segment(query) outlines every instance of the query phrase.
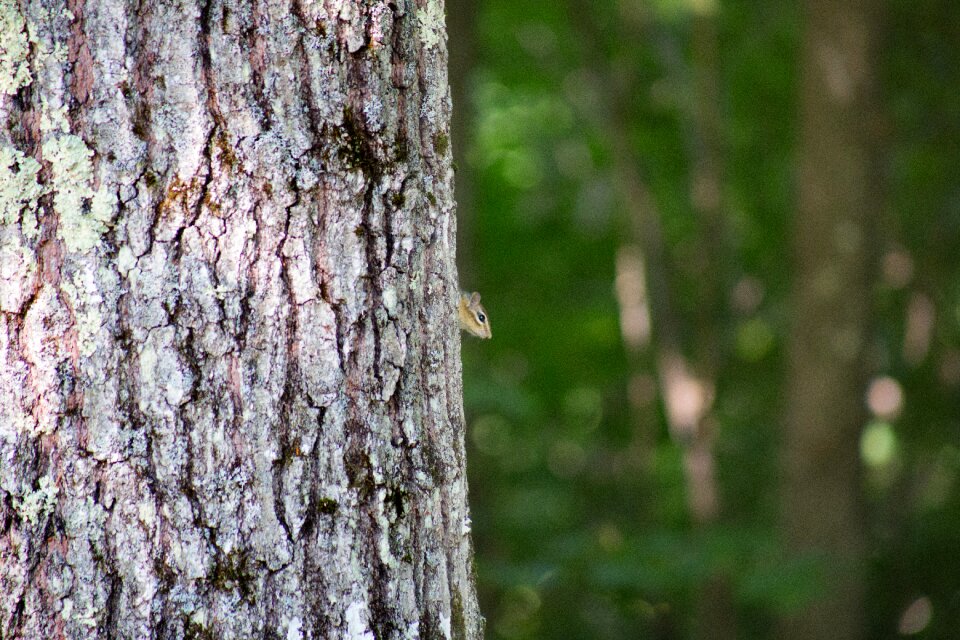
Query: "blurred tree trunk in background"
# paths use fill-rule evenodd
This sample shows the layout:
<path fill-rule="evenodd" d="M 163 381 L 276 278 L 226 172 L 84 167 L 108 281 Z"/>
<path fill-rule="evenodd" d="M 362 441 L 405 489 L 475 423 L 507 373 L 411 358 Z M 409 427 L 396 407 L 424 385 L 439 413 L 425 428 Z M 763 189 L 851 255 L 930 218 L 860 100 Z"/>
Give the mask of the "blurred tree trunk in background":
<path fill-rule="evenodd" d="M 718 4 L 713 9 L 694 13 L 691 35 L 693 88 L 690 119 L 693 133 L 690 198 L 699 222 L 699 246 L 695 254 L 701 262 L 695 267 L 699 284 L 699 316 L 695 355 L 697 371 L 705 391 L 703 413 L 699 419 L 692 442 L 687 444 L 687 474 L 691 492 L 706 497 L 699 502 L 693 499 L 693 516 L 699 525 L 718 523 L 722 517 L 715 448 L 720 423 L 715 414 L 715 392 L 724 362 L 720 334 L 727 323 L 726 294 L 729 286 L 727 272 L 733 262 L 725 226 L 724 175 L 725 153 L 721 106 L 723 102 L 720 87 L 720 52 L 717 19 Z M 706 580 L 699 595 L 696 634 L 702 640 L 722 640 L 737 637 L 734 600 L 729 576 L 719 570 Z"/>
<path fill-rule="evenodd" d="M 482 638 L 474 590 L 466 493 L 459 340 L 454 313 L 457 286 L 443 2 L 347 4 L 329 14 L 324 3 L 168 2 L 15 2 L 0 0 L 4 57 L 0 72 L 0 510 L 0 638 Z"/>
<path fill-rule="evenodd" d="M 677 82 L 687 80 L 681 112 L 688 127 L 689 197 L 698 222 L 697 244 L 690 270 L 696 275 L 699 312 L 694 336 L 687 338 L 679 328 L 682 324 L 672 291 L 671 272 L 681 270 L 673 265 L 662 228 L 662 216 L 654 196 L 642 175 L 647 168 L 621 132 L 629 131 L 632 104 L 643 99 L 645 84 L 633 83 L 627 92 L 610 90 L 601 94 L 613 103 L 592 114 L 583 110 L 603 134 L 612 149 L 615 177 L 628 217 L 629 240 L 617 254 L 617 291 L 624 344 L 630 359 L 629 397 L 639 445 L 653 447 L 651 427 L 647 422 L 652 413 L 645 398 L 645 371 L 656 370 L 670 434 L 682 454 L 690 519 L 702 530 L 716 524 L 721 517 L 714 448 L 718 423 L 712 412 L 716 382 L 722 360 L 718 331 L 724 314 L 725 266 L 729 263 L 723 225 L 723 138 L 721 128 L 718 37 L 715 12 L 707 10 L 692 15 L 691 46 L 693 54 L 690 69 L 668 64 Z M 696 637 L 718 640 L 736 637 L 735 609 L 727 577 L 718 573 L 706 578 L 697 593 Z M 628 20 L 621 24 L 622 42 L 633 42 L 650 36 L 639 21 Z M 617 73 L 609 61 L 595 60 L 602 87 L 618 87 Z M 590 21 L 586 11 L 580 13 L 581 28 Z M 595 28 L 591 40 L 600 40 L 600 30 Z"/>
<path fill-rule="evenodd" d="M 872 226 L 877 206 L 874 147 L 870 130 L 875 120 L 874 72 L 871 51 L 876 28 L 873 4 L 869 1 L 807 0 L 804 4 L 804 29 L 801 63 L 798 211 L 793 232 L 795 271 L 794 310 L 786 395 L 787 407 L 784 452 L 783 522 L 787 539 L 796 551 L 813 553 L 824 559 L 825 584 L 814 602 L 783 621 L 780 637 L 790 640 L 847 640 L 864 636 L 865 546 L 860 487 L 858 436 L 865 419 L 863 395 L 866 375 L 863 354 L 867 339 L 871 291 L 869 273 Z"/>
<path fill-rule="evenodd" d="M 475 289 L 477 275 L 474 262 L 475 250 L 475 240 L 472 221 L 475 210 L 469 171 L 466 171 L 469 134 L 474 121 L 474 110 L 470 93 L 470 80 L 476 58 L 474 43 L 474 30 L 477 22 L 478 6 L 473 0 L 448 0 L 446 4 L 449 39 L 449 73 L 452 102 L 453 106 L 450 125 L 453 156 L 456 175 L 455 198 L 457 205 L 457 252 L 459 264 L 459 272 L 464 288 Z"/>

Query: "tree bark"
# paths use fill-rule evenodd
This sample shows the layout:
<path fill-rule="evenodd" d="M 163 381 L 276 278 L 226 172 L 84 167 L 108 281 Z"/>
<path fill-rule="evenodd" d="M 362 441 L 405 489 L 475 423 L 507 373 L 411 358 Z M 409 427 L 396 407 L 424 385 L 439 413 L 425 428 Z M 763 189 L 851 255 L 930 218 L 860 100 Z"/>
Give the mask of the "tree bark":
<path fill-rule="evenodd" d="M 870 303 L 870 233 L 876 205 L 875 158 L 871 127 L 875 119 L 871 45 L 875 30 L 874 5 L 869 1 L 807 0 L 804 5 L 805 31 L 802 48 L 800 159 L 798 214 L 793 234 L 795 266 L 794 325 L 790 344 L 784 462 L 785 474 L 783 513 L 786 538 L 796 550 L 821 557 L 826 572 L 820 595 L 813 603 L 783 621 L 781 638 L 849 640 L 863 636 L 865 585 L 865 527 L 860 504 L 859 435 L 865 419 L 863 404 L 866 370 L 864 359 Z"/>
<path fill-rule="evenodd" d="M 443 1 L 236 0 L 133 2 L 117 0 L 0 0 L 0 395 L 0 638 L 482 638 L 471 565 L 456 302 L 455 228 Z"/>

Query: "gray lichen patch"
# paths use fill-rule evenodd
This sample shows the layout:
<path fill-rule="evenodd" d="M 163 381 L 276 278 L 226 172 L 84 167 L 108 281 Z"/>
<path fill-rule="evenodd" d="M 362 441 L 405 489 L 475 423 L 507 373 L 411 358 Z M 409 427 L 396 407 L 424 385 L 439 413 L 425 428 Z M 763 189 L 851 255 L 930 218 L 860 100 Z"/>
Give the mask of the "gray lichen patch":
<path fill-rule="evenodd" d="M 99 190 L 93 190 L 94 175 L 91 158 L 93 153 L 80 137 L 73 135 L 62 135 L 49 138 L 42 147 L 44 159 L 51 163 L 52 176 L 51 189 L 54 193 L 54 208 L 60 217 L 58 235 L 70 251 L 84 252 L 97 245 L 113 218 L 116 205 L 116 195 L 106 189 L 103 184 Z"/>
<path fill-rule="evenodd" d="M 435 47 L 444 40 L 446 35 L 445 20 L 443 5 L 439 0 L 428 0 L 424 9 L 417 9 L 417 17 L 420 28 L 420 37 L 424 47 L 429 49 Z"/>
<path fill-rule="evenodd" d="M 35 159 L 24 154 L 16 148 L 4 146 L 0 148 L 0 225 L 13 225 L 21 221 L 21 231 L 27 239 L 36 237 L 38 229 L 35 212 L 36 200 L 44 191 L 44 187 L 37 182 L 37 176 L 42 166 Z"/>
<path fill-rule="evenodd" d="M 51 477 L 45 475 L 39 479 L 37 489 L 33 490 L 27 489 L 14 499 L 14 507 L 20 517 L 31 525 L 37 525 L 53 510 L 57 502 L 58 490 Z"/>
<path fill-rule="evenodd" d="M 26 22 L 17 7 L 17 3 L 12 0 L 0 0 L 0 48 L 0 96 L 15 94 L 21 88 L 29 84 L 32 79 L 27 58 L 29 51 L 29 43 L 26 31 Z"/>
<path fill-rule="evenodd" d="M 12 233 L 0 232 L 0 311 L 11 313 L 18 313 L 29 298 L 36 283 L 37 272 L 36 255 Z"/>

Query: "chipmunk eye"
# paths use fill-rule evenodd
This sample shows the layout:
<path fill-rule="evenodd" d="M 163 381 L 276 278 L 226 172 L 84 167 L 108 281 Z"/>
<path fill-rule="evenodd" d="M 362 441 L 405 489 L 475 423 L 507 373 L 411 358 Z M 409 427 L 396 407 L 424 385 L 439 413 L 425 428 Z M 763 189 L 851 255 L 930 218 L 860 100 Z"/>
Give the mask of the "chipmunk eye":
<path fill-rule="evenodd" d="M 478 313 L 477 315 L 477 319 L 480 323 L 484 323 L 486 319 L 485 315 L 482 313 Z"/>

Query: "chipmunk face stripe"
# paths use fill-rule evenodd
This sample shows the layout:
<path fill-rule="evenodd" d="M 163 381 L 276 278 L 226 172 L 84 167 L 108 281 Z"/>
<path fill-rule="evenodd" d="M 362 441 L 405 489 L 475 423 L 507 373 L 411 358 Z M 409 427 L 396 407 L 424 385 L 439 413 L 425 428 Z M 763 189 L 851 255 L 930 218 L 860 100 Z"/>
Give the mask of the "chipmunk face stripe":
<path fill-rule="evenodd" d="M 461 329 L 477 337 L 484 339 L 488 339 L 492 337 L 489 319 L 487 312 L 480 303 L 480 295 L 476 291 L 470 294 L 461 293 L 458 305 L 458 316 Z"/>

